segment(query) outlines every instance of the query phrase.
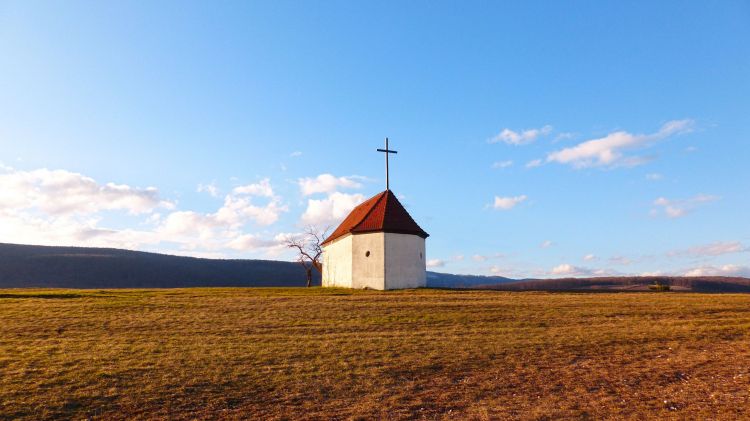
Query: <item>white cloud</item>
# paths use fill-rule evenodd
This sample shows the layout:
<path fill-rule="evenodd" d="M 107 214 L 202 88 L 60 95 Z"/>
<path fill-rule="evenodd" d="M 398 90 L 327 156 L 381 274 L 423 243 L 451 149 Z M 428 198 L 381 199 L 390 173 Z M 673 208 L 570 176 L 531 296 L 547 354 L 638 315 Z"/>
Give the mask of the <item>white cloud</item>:
<path fill-rule="evenodd" d="M 739 265 L 730 264 L 717 267 L 715 266 L 701 266 L 683 271 L 682 276 L 729 276 L 750 277 L 750 267 Z"/>
<path fill-rule="evenodd" d="M 465 256 L 460 254 L 456 255 L 455 254 L 452 258 L 452 260 L 457 261 L 463 261 L 465 258 Z"/>
<path fill-rule="evenodd" d="M 446 262 L 440 259 L 430 259 L 426 261 L 426 266 L 430 268 L 444 267 Z"/>
<path fill-rule="evenodd" d="M 549 248 L 553 246 L 554 244 L 554 242 L 550 240 L 546 240 L 540 244 L 540 247 L 543 248 Z"/>
<path fill-rule="evenodd" d="M 330 225 L 335 225 L 339 223 L 350 213 L 352 209 L 365 200 L 365 197 L 361 194 L 349 194 L 338 192 L 332 192 L 324 199 L 308 199 L 307 207 L 301 218 L 301 222 L 305 225 L 323 226 Z"/>
<path fill-rule="evenodd" d="M 86 215 L 109 210 L 124 210 L 131 214 L 140 214 L 147 213 L 158 207 L 171 208 L 175 204 L 160 199 L 156 187 L 136 188 L 126 185 L 113 183 L 99 184 L 93 179 L 71 171 L 40 169 L 29 171 L 10 170 L 0 174 L 0 210 L 31 210 L 54 216 L 71 215 Z"/>
<path fill-rule="evenodd" d="M 584 262 L 585 261 L 593 261 L 597 260 L 597 256 L 596 256 L 593 254 L 588 254 L 583 257 Z"/>
<path fill-rule="evenodd" d="M 495 254 L 483 255 L 479 254 L 475 254 L 471 257 L 473 261 L 478 262 L 483 262 L 492 259 L 501 259 L 505 257 L 502 253 L 493 253 Z"/>
<path fill-rule="evenodd" d="M 577 266 L 565 263 L 566 264 L 561 264 L 553 268 L 550 272 L 551 275 L 556 276 L 579 277 L 604 276 L 610 276 L 615 274 L 615 272 L 603 269 L 595 269 Z"/>
<path fill-rule="evenodd" d="M 236 226 L 241 225 L 248 221 L 252 221 L 259 225 L 265 226 L 270 225 L 276 222 L 282 212 L 286 212 L 288 209 L 285 205 L 281 204 L 281 199 L 274 196 L 267 204 L 260 206 L 253 203 L 250 198 L 230 195 L 225 197 L 224 205 L 213 215 L 217 222 L 231 226 Z"/>
<path fill-rule="evenodd" d="M 665 276 L 665 272 L 657 270 L 658 271 L 647 271 L 638 273 L 637 276 L 641 276 L 645 277 L 650 276 Z"/>
<path fill-rule="evenodd" d="M 252 222 L 260 226 L 267 226 L 276 222 L 282 213 L 288 211 L 287 206 L 282 204 L 280 197 L 273 196 L 265 205 L 257 205 L 253 203 L 250 197 L 244 197 L 233 194 L 227 195 L 222 206 L 216 212 L 207 214 L 191 211 L 176 211 L 169 214 L 162 220 L 158 230 L 162 233 L 168 235 L 195 237 L 201 240 L 215 239 L 219 237 L 235 237 L 234 233 L 249 223 Z M 266 194 L 262 191 L 257 194 Z M 179 240 L 183 242 L 188 240 Z"/>
<path fill-rule="evenodd" d="M 151 244 L 156 244 L 160 241 L 158 235 L 150 231 L 144 231 L 132 229 L 115 230 L 99 226 L 100 219 L 96 217 L 83 217 L 70 215 L 56 216 L 34 214 L 23 212 L 13 212 L 6 209 L 0 213 L 0 237 L 4 242 L 28 244 L 49 245 L 71 245 L 105 247 L 136 248 Z"/>
<path fill-rule="evenodd" d="M 249 187 L 225 196 L 223 205 L 213 213 L 202 213 L 188 210 L 172 212 L 157 221 L 153 232 L 161 242 L 173 243 L 188 254 L 234 251 L 262 251 L 269 253 L 279 248 L 280 244 L 278 240 L 244 231 L 248 225 L 267 226 L 276 222 L 282 213 L 288 211 L 288 207 L 281 202 L 281 198 L 273 194 L 271 189 L 271 196 L 264 205 L 254 203 L 249 193 L 261 196 L 268 194 L 265 188 L 265 183 L 260 183 L 261 189 Z"/>
<path fill-rule="evenodd" d="M 569 139 L 576 137 L 576 133 L 566 132 L 562 132 L 564 133 L 560 133 L 554 138 L 554 142 L 556 142 Z"/>
<path fill-rule="evenodd" d="M 318 193 L 332 193 L 340 188 L 348 188 L 353 189 L 362 188 L 362 184 L 355 180 L 363 178 L 356 176 L 349 176 L 335 177 L 334 175 L 325 173 L 327 174 L 321 174 L 314 178 L 300 178 L 298 182 L 301 192 L 304 196 L 308 196 Z"/>
<path fill-rule="evenodd" d="M 262 249 L 272 247 L 271 240 L 261 240 L 260 235 L 244 233 L 244 228 L 249 222 L 264 226 L 274 223 L 287 208 L 273 192 L 267 179 L 252 187 L 245 186 L 226 196 L 223 204 L 215 213 L 202 213 L 189 210 L 173 210 L 176 204 L 159 198 L 158 191 L 153 187 L 142 189 L 114 183 L 100 184 L 89 177 L 63 170 L 51 170 L 17 171 L 8 169 L 0 174 L 0 238 L 8 242 L 51 245 L 68 245 L 138 249 L 148 248 L 175 253 L 173 248 L 177 247 L 182 255 L 209 255 L 252 246 Z M 133 221 L 139 228 L 111 228 L 106 221 L 119 220 L 118 225 L 125 220 Z M 268 196 L 267 203 L 260 205 L 253 203 L 249 194 Z M 212 193 L 211 184 L 200 189 Z M 156 209 L 169 209 L 169 213 L 163 215 Z"/>
<path fill-rule="evenodd" d="M 491 266 L 489 270 L 492 275 L 495 276 L 511 277 L 513 276 L 512 271 L 506 269 L 499 266 L 495 265 Z"/>
<path fill-rule="evenodd" d="M 496 169 L 500 169 L 509 167 L 513 165 L 513 161 L 511 160 L 507 160 L 503 161 L 497 161 L 492 164 L 492 168 Z"/>
<path fill-rule="evenodd" d="M 202 184 L 202 183 L 198 185 L 196 191 L 200 193 L 204 192 L 209 194 L 210 196 L 215 197 L 219 197 L 219 190 L 213 181 L 212 183 L 208 184 Z"/>
<path fill-rule="evenodd" d="M 581 168 L 601 166 L 607 167 L 626 166 L 635 166 L 643 163 L 647 158 L 635 156 L 627 156 L 624 151 L 632 149 L 645 147 L 649 144 L 673 135 L 692 131 L 694 122 L 688 119 L 668 121 L 657 132 L 650 134 L 633 134 L 623 131 L 613 132 L 601 138 L 589 140 L 572 147 L 562 149 L 548 154 L 546 161 L 572 165 L 576 168 Z"/>
<path fill-rule="evenodd" d="M 535 159 L 526 163 L 525 166 L 527 168 L 535 168 L 541 166 L 543 162 L 541 159 Z"/>
<path fill-rule="evenodd" d="M 290 157 L 298 157 L 302 156 L 303 153 L 300 151 L 295 151 L 290 154 Z"/>
<path fill-rule="evenodd" d="M 235 195 L 247 195 L 265 197 L 273 197 L 274 193 L 272 188 L 270 184 L 270 178 L 263 178 L 260 182 L 252 184 L 244 185 L 236 187 L 232 190 Z"/>
<path fill-rule="evenodd" d="M 670 218 L 679 218 L 685 215 L 686 214 L 686 210 L 684 209 L 672 207 L 667 207 L 665 210 L 666 215 Z"/>
<path fill-rule="evenodd" d="M 697 207 L 704 204 L 719 200 L 720 197 L 712 195 L 705 195 L 701 194 L 688 199 L 677 200 L 669 199 L 662 197 L 657 198 L 652 204 L 658 208 L 652 209 L 651 214 L 654 216 L 659 216 L 661 210 L 666 217 L 673 219 L 684 216 Z"/>
<path fill-rule="evenodd" d="M 282 245 L 282 242 L 277 239 L 273 239 L 263 238 L 254 234 L 243 234 L 231 239 L 226 243 L 226 247 L 239 251 L 246 251 Z"/>
<path fill-rule="evenodd" d="M 623 256 L 613 256 L 609 258 L 609 262 L 612 264 L 619 265 L 629 265 L 633 263 L 633 260 L 627 257 Z"/>
<path fill-rule="evenodd" d="M 590 270 L 585 268 L 580 267 L 569 264 L 560 264 L 552 269 L 551 272 L 552 275 L 577 276 L 583 275 L 586 276 L 590 275 Z"/>
<path fill-rule="evenodd" d="M 513 145 L 522 145 L 530 143 L 537 139 L 540 136 L 547 135 L 552 132 L 552 126 L 546 125 L 540 128 L 536 128 L 519 131 L 514 131 L 507 128 L 503 129 L 500 133 L 488 141 L 490 143 L 497 143 L 502 142 Z"/>
<path fill-rule="evenodd" d="M 663 175 L 659 173 L 648 173 L 650 174 L 646 174 L 645 178 L 648 180 L 653 181 L 658 181 L 663 179 Z"/>
<path fill-rule="evenodd" d="M 495 196 L 494 202 L 492 206 L 497 210 L 509 210 L 527 199 L 527 195 L 519 195 L 521 196 L 509 197 L 503 197 Z"/>
<path fill-rule="evenodd" d="M 704 245 L 696 246 L 683 250 L 671 251 L 666 254 L 671 257 L 679 256 L 700 257 L 712 257 L 727 254 L 746 252 L 750 251 L 750 248 L 749 248 L 738 241 L 732 242 L 717 242 Z"/>
<path fill-rule="evenodd" d="M 691 199 L 690 199 L 692 203 L 706 203 L 715 201 L 720 199 L 720 197 L 718 196 L 701 194 L 696 196 Z"/>

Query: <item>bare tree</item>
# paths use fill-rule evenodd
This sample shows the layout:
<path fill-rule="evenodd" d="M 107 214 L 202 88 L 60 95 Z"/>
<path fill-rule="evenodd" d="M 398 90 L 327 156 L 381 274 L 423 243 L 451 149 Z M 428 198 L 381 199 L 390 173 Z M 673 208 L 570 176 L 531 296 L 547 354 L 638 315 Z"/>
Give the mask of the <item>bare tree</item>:
<path fill-rule="evenodd" d="M 320 261 L 323 252 L 321 243 L 324 241 L 330 228 L 328 227 L 321 230 L 309 225 L 301 235 L 293 236 L 288 237 L 285 242 L 286 247 L 297 250 L 297 261 L 305 268 L 307 280 L 306 286 L 310 287 L 312 283 L 312 269 L 314 268 L 322 274 L 322 264 Z"/>

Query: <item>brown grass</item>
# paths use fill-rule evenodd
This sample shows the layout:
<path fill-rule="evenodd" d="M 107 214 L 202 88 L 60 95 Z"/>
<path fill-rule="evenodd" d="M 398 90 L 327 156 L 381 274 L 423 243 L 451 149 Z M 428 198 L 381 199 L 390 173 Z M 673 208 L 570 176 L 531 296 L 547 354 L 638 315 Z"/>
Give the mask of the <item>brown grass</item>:
<path fill-rule="evenodd" d="M 629 418 L 692 419 L 733 419 L 750 417 L 750 295 L 711 295 L 668 293 L 583 294 L 429 290 L 386 292 L 315 289 L 205 289 L 86 291 L 74 290 L 0 290 L 0 419 L 92 418 L 97 419 L 249 419 L 358 419 L 362 418 L 491 419 Z"/>

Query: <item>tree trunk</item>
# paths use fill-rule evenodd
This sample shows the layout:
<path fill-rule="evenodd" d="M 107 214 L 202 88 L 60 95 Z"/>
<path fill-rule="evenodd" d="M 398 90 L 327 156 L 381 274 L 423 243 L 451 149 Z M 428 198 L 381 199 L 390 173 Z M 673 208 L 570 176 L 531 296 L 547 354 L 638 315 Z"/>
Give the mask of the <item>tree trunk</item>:
<path fill-rule="evenodd" d="M 311 287 L 312 281 L 312 268 L 306 268 L 307 282 L 306 286 L 309 287 Z"/>

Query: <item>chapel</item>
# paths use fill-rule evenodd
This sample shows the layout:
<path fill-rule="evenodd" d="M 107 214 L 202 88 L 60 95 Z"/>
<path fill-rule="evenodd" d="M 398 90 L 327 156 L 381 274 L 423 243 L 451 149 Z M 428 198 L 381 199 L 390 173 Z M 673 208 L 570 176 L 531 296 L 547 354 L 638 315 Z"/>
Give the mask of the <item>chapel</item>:
<path fill-rule="evenodd" d="M 338 227 L 322 242 L 323 254 L 322 286 L 327 287 L 367 288 L 383 290 L 426 287 L 426 265 L 425 242 L 428 235 L 412 218 L 389 187 L 388 174 L 388 153 L 397 153 L 388 149 L 388 142 L 386 138 L 386 149 L 377 149 L 386 153 L 386 190 L 365 201 L 353 209 Z"/>
<path fill-rule="evenodd" d="M 323 262 L 322 285 L 326 287 L 369 288 L 379 290 L 426 287 L 425 239 L 429 236 L 411 217 L 392 191 L 386 190 L 363 202 L 355 208 L 322 244 L 323 248 Z"/>

